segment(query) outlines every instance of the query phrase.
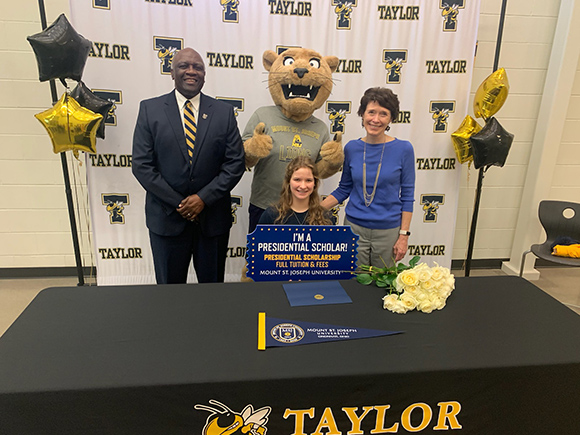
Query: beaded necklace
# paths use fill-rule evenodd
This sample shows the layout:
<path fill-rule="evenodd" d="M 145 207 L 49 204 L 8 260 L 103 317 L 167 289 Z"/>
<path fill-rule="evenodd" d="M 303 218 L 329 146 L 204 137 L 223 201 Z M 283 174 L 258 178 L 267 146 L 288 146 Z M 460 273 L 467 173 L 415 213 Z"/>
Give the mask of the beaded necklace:
<path fill-rule="evenodd" d="M 383 146 L 381 156 L 376 175 L 372 192 L 371 194 L 368 193 L 366 187 L 366 142 L 364 141 L 363 162 L 363 190 L 365 205 L 367 208 L 371 205 L 374 199 L 382 165 L 382 163 L 386 142 L 383 143 Z"/>

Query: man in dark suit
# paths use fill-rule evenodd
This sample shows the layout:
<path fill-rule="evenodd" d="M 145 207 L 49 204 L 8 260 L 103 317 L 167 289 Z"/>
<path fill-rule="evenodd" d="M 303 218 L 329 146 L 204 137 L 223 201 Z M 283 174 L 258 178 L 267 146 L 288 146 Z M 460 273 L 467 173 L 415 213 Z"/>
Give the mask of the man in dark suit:
<path fill-rule="evenodd" d="M 146 221 L 149 231 L 157 283 L 185 283 L 190 262 L 192 257 L 199 282 L 223 282 L 230 228 L 232 224 L 230 192 L 240 180 L 245 170 L 243 147 L 232 106 L 201 93 L 205 78 L 205 67 L 200 54 L 190 48 L 185 48 L 174 55 L 171 73 L 176 88 L 171 93 L 141 102 L 133 140 L 132 172 L 146 191 Z"/>

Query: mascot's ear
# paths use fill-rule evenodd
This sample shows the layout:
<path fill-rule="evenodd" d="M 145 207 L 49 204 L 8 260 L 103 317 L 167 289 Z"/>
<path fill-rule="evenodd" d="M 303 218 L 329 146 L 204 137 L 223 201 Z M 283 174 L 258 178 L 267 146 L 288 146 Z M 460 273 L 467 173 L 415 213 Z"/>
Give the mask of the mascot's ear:
<path fill-rule="evenodd" d="M 323 59 L 327 62 L 330 68 L 332 73 L 334 73 L 338 67 L 339 61 L 338 57 L 334 56 L 325 56 Z"/>
<path fill-rule="evenodd" d="M 264 68 L 269 72 L 273 64 L 277 59 L 279 57 L 275 52 L 270 50 L 266 50 L 263 55 L 263 64 Z M 338 58 L 337 61 L 338 63 Z"/>

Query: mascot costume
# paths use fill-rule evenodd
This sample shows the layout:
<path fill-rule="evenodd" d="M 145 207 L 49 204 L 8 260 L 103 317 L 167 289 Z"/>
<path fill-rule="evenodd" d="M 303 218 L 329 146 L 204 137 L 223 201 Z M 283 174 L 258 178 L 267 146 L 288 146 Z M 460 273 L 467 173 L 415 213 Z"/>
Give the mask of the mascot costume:
<path fill-rule="evenodd" d="M 286 167 L 289 161 L 300 155 L 308 156 L 315 162 L 321 178 L 327 178 L 339 171 L 343 163 L 344 156 L 341 144 L 342 133 L 335 134 L 334 140 L 330 140 L 329 129 L 324 122 L 313 116 L 314 111 L 322 106 L 329 96 L 333 88 L 332 74 L 338 67 L 338 58 L 334 56 L 322 56 L 314 50 L 302 48 L 290 48 L 279 55 L 269 50 L 264 52 L 263 65 L 269 73 L 269 90 L 275 105 L 258 108 L 253 114 L 247 124 L 242 137 L 244 144 L 247 168 L 254 167 L 250 201 L 250 224 L 249 233 L 253 232 L 261 214 L 266 208 L 278 202 Z"/>

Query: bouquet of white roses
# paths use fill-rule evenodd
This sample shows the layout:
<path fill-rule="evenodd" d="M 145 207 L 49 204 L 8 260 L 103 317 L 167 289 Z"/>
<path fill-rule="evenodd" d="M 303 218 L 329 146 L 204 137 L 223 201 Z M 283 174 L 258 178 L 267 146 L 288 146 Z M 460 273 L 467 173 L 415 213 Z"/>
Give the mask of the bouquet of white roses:
<path fill-rule="evenodd" d="M 445 305 L 448 297 L 454 289 L 455 279 L 448 268 L 442 267 L 435 263 L 436 267 L 430 267 L 424 263 L 418 263 L 419 257 L 415 256 L 410 262 L 408 267 L 401 263 L 390 268 L 378 268 L 370 266 L 362 266 L 357 277 L 358 283 L 369 284 L 374 281 L 380 287 L 388 288 L 389 294 L 383 297 L 383 307 L 393 312 L 403 314 L 414 309 L 427 313 L 442 309 Z"/>

